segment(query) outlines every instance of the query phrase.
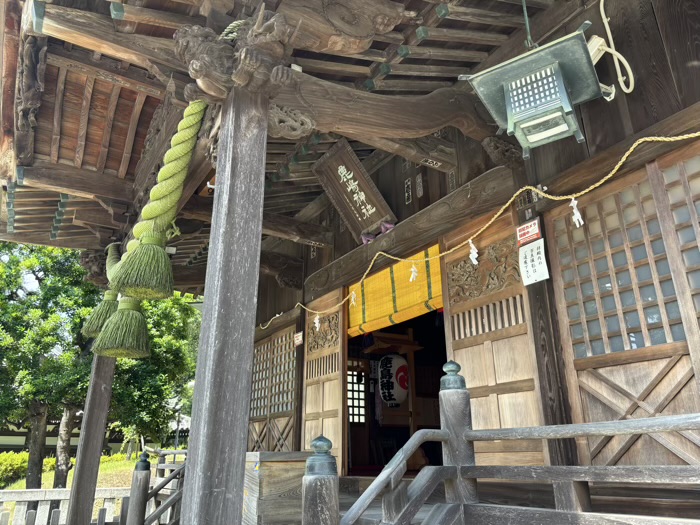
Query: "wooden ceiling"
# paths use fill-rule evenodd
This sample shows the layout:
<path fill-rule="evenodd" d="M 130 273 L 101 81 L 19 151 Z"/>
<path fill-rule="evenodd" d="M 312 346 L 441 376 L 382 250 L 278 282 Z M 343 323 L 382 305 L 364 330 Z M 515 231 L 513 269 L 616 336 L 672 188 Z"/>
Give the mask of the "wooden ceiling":
<path fill-rule="evenodd" d="M 81 31 L 62 38 L 51 36 L 46 42 L 46 65 L 41 103 L 37 112 L 32 162 L 17 171 L 20 185 L 8 184 L 5 200 L 12 201 L 15 216 L 14 233 L 6 233 L 6 224 L 0 224 L 1 238 L 95 250 L 128 234 L 134 222 L 139 200 L 152 184 L 161 158 L 185 104 L 180 93 L 187 80 L 185 65 L 169 60 L 158 63 L 150 58 L 148 49 L 171 50 L 173 32 L 184 25 L 206 24 L 207 18 L 199 13 L 212 5 L 227 12 L 223 22 L 255 12 L 259 0 L 236 1 L 220 0 L 200 6 L 201 0 L 142 0 L 137 4 L 125 0 L 56 0 L 46 6 L 47 20 L 57 16 Z M 458 75 L 483 67 L 501 46 L 513 54 L 523 51 L 521 0 L 466 0 L 439 4 L 436 0 L 404 0 L 405 7 L 417 16 L 374 41 L 370 49 L 360 55 L 342 56 L 295 50 L 291 61 L 312 76 L 364 90 L 397 95 L 420 95 L 456 83 Z M 265 212 L 276 216 L 303 217 L 305 207 L 324 204 L 321 187 L 310 168 L 340 137 L 316 133 L 298 141 L 269 138 L 267 149 Z M 202 153 L 195 158 L 181 207 L 187 220 L 182 236 L 171 241 L 178 248 L 173 260 L 179 266 L 205 263 L 211 198 L 214 170 Z M 367 140 L 366 144 L 350 136 L 353 149 L 364 162 L 375 166 L 397 153 L 416 162 L 415 141 Z M 535 22 L 545 19 L 545 9 L 560 9 L 554 0 L 527 0 Z M 5 8 L 5 43 L 15 28 L 7 20 L 22 8 L 17 0 L 7 0 Z M 447 170 L 451 167 L 448 141 L 440 151 Z M 44 21 L 44 33 L 52 36 L 53 25 Z M 266 2 L 266 9 L 276 9 L 281 0 Z M 141 54 L 130 52 L 137 47 Z"/>

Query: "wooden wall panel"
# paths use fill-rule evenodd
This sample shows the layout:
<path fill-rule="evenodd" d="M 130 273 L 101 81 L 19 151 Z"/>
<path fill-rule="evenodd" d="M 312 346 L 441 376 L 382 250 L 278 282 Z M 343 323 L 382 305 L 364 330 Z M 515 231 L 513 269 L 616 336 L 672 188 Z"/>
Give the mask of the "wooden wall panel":
<path fill-rule="evenodd" d="M 330 313 L 319 315 L 320 329 L 316 330 L 314 323 L 315 315 L 307 312 L 305 326 L 305 344 L 302 411 L 303 425 L 302 443 L 305 450 L 309 450 L 311 441 L 322 434 L 333 442 L 331 452 L 337 459 L 339 475 L 343 475 L 346 469 L 347 413 L 346 393 L 347 345 L 347 321 L 345 308 L 341 308 Z M 324 296 L 309 304 L 310 308 L 319 311 L 326 310 L 339 302 L 342 298 L 342 289 Z"/>
<path fill-rule="evenodd" d="M 514 239 L 512 216 L 506 215 L 478 241 L 479 264 L 476 268 L 469 259 L 469 249 L 461 249 L 443 259 L 442 263 L 448 357 L 460 363 L 471 397 L 473 425 L 477 429 L 543 425 L 542 407 L 539 394 L 536 390 L 537 376 L 533 343 L 527 324 L 527 311 L 518 266 L 517 250 Z M 514 445 L 501 442 L 480 443 L 476 451 L 477 465 L 533 465 L 547 462 L 541 442 Z M 478 220 L 476 225 L 471 225 L 443 239 L 440 250 L 447 250 L 469 236 L 481 224 Z"/>

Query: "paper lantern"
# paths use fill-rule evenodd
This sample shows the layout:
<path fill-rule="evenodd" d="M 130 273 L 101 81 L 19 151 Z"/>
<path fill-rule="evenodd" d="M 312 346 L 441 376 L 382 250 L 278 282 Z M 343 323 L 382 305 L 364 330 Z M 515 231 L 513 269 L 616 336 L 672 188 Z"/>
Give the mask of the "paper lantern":
<path fill-rule="evenodd" d="M 379 363 L 379 386 L 382 399 L 388 406 L 393 408 L 397 407 L 406 400 L 408 393 L 409 377 L 409 373 L 407 361 L 399 355 L 389 355 L 382 358 Z"/>

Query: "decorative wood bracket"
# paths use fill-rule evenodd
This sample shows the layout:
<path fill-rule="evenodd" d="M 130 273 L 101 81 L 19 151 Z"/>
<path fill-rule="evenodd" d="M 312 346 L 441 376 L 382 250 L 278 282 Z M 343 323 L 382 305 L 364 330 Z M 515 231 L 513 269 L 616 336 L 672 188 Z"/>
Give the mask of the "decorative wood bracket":
<path fill-rule="evenodd" d="M 273 276 L 281 287 L 291 288 L 301 290 L 303 285 L 303 260 L 298 258 L 285 255 L 275 252 L 261 252 L 260 267 L 260 273 Z"/>

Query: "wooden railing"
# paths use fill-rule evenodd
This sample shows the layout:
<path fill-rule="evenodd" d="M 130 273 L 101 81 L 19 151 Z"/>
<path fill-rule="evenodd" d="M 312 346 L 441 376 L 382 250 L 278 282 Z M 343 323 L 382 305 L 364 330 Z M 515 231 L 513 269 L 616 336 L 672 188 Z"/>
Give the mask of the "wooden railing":
<path fill-rule="evenodd" d="M 51 490 L 32 490 L 0 491 L 0 525 L 64 525 L 70 493 L 70 489 L 53 489 Z M 103 506 L 98 511 L 96 523 L 102 525 L 117 525 L 126 523 L 126 513 L 129 503 L 129 488 L 108 488 L 104 489 L 96 489 L 95 500 Z M 15 504 L 12 512 L 3 509 L 5 503 Z M 28 507 L 33 502 L 37 502 L 36 510 L 27 511 Z M 52 504 L 59 507 L 51 510 Z"/>
<path fill-rule="evenodd" d="M 142 454 L 133 474 L 131 488 L 96 489 L 95 501 L 103 506 L 98 510 L 95 525 L 148 525 L 164 523 L 170 525 L 178 525 L 180 512 L 179 504 L 182 494 L 182 485 L 185 467 L 184 463 L 178 463 L 178 456 L 186 457 L 187 451 L 155 450 L 148 449 L 150 453 L 158 456 L 155 478 L 151 484 L 151 466 L 148 453 Z M 0 525 L 66 525 L 66 517 L 70 493 L 69 489 L 45 490 L 0 491 Z M 15 503 L 14 512 L 3 511 L 2 503 Z M 30 504 L 37 506 L 36 510 L 27 510 Z"/>
<path fill-rule="evenodd" d="M 445 487 L 445 501 L 433 506 L 422 522 L 426 525 L 489 525 L 494 523 L 557 525 L 575 525 L 632 524 L 636 525 L 685 524 L 700 524 L 700 519 L 671 519 L 645 516 L 598 513 L 591 512 L 588 482 L 666 484 L 683 485 L 700 483 L 700 466 L 599 467 L 563 466 L 523 467 L 475 466 L 474 441 L 576 438 L 580 437 L 625 435 L 700 429 L 700 414 L 568 425 L 489 430 L 472 430 L 469 393 L 456 363 L 450 362 L 443 367 L 446 374 L 441 380 L 440 403 L 441 429 L 417 431 L 341 519 L 339 510 L 338 479 L 334 457 L 330 456 L 331 442 L 321 436 L 312 443 L 315 454 L 309 458 L 303 482 L 303 525 L 351 525 L 358 524 L 407 525 L 412 523 L 421 507 L 442 482 Z M 531 508 L 480 503 L 477 494 L 477 479 L 495 479 L 552 482 L 555 508 Z M 402 480 L 408 460 L 421 444 L 430 441 L 441 442 L 444 466 L 423 468 L 415 479 L 409 484 Z M 362 516 L 372 503 L 381 497 L 382 519 L 374 519 Z"/>

